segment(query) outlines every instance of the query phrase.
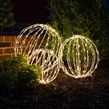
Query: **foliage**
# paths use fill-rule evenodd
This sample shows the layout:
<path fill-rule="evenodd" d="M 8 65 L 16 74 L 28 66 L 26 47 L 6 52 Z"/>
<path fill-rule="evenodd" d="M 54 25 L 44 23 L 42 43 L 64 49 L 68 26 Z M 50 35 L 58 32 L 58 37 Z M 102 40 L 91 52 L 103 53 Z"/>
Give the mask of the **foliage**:
<path fill-rule="evenodd" d="M 38 78 L 40 74 L 41 70 L 42 69 L 38 66 L 34 65 L 29 65 L 27 62 L 27 58 L 26 56 L 18 55 L 18 56 L 14 58 L 9 60 L 5 60 L 0 62 L 0 90 L 1 88 L 0 92 L 2 93 L 7 92 L 11 92 L 13 90 L 27 90 L 25 89 L 29 88 L 33 87 L 33 85 L 38 83 Z"/>
<path fill-rule="evenodd" d="M 13 15 L 12 9 L 12 5 L 10 0 L 0 0 L 0 32 L 2 32 L 4 28 L 5 29 L 7 27 L 13 26 L 15 23 L 15 21 Z"/>
<path fill-rule="evenodd" d="M 109 53 L 108 46 L 109 46 L 108 41 L 109 43 L 109 16 L 106 11 L 105 9 L 106 5 L 104 0 L 83 0 L 85 1 L 81 0 L 48 0 L 49 7 L 50 13 L 50 21 L 51 25 L 53 25 L 55 29 L 56 29 L 60 32 L 61 36 L 65 39 L 68 37 L 72 36 L 72 34 L 77 34 L 86 36 L 92 39 L 97 46 L 99 50 L 100 54 L 101 58 L 100 56 L 101 61 L 106 61 L 109 57 L 108 58 Z"/>
<path fill-rule="evenodd" d="M 69 37 L 65 35 L 68 35 L 73 32 L 75 34 L 81 34 L 81 35 L 86 33 L 87 34 L 89 35 L 94 33 L 96 31 L 101 27 L 101 24 L 100 26 L 102 19 L 103 21 L 103 13 L 104 15 L 103 9 L 103 5 L 101 0 L 91 0 L 93 1 L 85 0 L 84 2 L 81 0 L 62 0 L 58 1 L 54 0 L 50 0 L 49 3 L 50 4 L 51 16 L 50 15 L 51 24 L 52 24 L 59 30 L 62 35 L 62 36 L 67 37 Z M 98 26 L 99 28 L 97 28 Z"/>

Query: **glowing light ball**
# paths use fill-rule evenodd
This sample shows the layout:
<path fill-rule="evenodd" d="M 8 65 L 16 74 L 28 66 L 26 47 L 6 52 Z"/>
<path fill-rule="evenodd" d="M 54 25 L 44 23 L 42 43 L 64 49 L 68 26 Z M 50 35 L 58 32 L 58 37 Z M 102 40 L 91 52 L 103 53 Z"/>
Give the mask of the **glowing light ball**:
<path fill-rule="evenodd" d="M 35 64 L 41 66 L 42 70 L 39 80 L 40 83 L 45 84 L 52 82 L 57 76 L 60 68 L 59 64 L 60 66 L 59 62 L 60 62 L 58 58 L 54 53 L 54 52 L 47 49 L 37 49 L 30 55 L 29 59 L 29 63 L 31 64 Z"/>
<path fill-rule="evenodd" d="M 36 24 L 32 25 L 28 27 L 24 28 L 18 36 L 16 40 L 15 49 L 15 54 L 27 54 L 29 56 L 37 49 L 43 48 L 44 50 L 44 48 L 47 49 L 53 50 L 56 55 L 58 54 L 58 51 L 61 44 L 61 39 L 59 35 L 51 26 L 42 24 Z"/>
<path fill-rule="evenodd" d="M 99 60 L 99 53 L 96 46 L 90 39 L 80 35 L 73 35 L 73 37 L 66 39 L 63 43 L 60 48 L 59 58 L 61 59 L 62 64 L 62 68 L 66 74 L 67 74 L 72 77 L 76 78 L 80 78 L 84 77 L 91 76 L 91 75 L 97 67 Z"/>

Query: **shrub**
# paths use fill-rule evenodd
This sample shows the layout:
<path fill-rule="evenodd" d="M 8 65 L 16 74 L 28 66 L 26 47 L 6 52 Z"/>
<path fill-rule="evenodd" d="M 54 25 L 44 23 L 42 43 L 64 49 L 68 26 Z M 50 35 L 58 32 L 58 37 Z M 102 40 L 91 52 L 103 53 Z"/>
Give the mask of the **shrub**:
<path fill-rule="evenodd" d="M 11 1 L 9 0 L 0 0 L 0 31 L 2 34 L 4 28 L 5 29 L 7 27 L 13 26 L 15 24 L 15 20 L 13 16 L 12 7 Z"/>
<path fill-rule="evenodd" d="M 109 56 L 109 48 L 108 50 L 109 43 L 108 45 L 109 39 L 109 15 L 106 11 L 106 0 L 90 0 L 92 1 L 86 0 L 58 0 L 60 1 L 54 0 L 48 0 L 50 9 L 50 22 L 54 27 L 56 29 L 60 32 L 61 36 L 65 39 L 73 34 L 77 34 L 85 36 L 87 36 L 92 39 L 97 46 L 100 53 L 100 55 L 101 63 L 102 63 L 109 59 L 108 54 Z M 107 63 L 106 61 L 107 66 L 109 65 L 108 61 Z"/>
<path fill-rule="evenodd" d="M 0 92 L 2 93 L 6 93 L 16 90 L 20 89 L 21 90 L 26 90 L 27 88 L 31 88 L 33 85 L 38 83 L 38 76 L 40 75 L 41 69 L 39 66 L 33 65 L 29 65 L 27 59 L 27 57 L 26 56 L 18 55 L 17 57 L 13 58 L 14 59 L 0 61 Z"/>
<path fill-rule="evenodd" d="M 99 35 L 98 33 L 99 33 L 102 27 L 106 20 L 106 16 L 104 10 L 104 2 L 101 0 L 91 0 L 93 1 L 85 0 L 83 3 L 83 0 L 62 0 L 58 1 L 54 0 L 47 0 L 49 1 L 50 11 L 50 23 L 56 28 L 57 28 L 63 37 L 68 37 L 73 32 L 75 34 L 88 35 L 92 36 Z"/>

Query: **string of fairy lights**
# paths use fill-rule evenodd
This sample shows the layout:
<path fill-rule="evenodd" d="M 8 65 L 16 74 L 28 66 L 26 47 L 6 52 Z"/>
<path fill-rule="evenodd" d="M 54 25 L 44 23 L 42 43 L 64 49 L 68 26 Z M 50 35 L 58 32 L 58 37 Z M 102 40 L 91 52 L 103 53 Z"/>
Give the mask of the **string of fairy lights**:
<path fill-rule="evenodd" d="M 62 69 L 63 69 L 65 73 L 72 77 L 76 78 L 80 78 L 90 76 L 97 67 L 99 60 L 99 53 L 96 46 L 90 39 L 80 35 L 73 35 L 73 36 L 65 40 L 61 46 L 59 52 L 60 50 L 59 55 L 59 57 L 61 61 L 62 65 Z"/>
<path fill-rule="evenodd" d="M 41 66 L 42 69 L 41 74 L 39 79 L 39 83 L 46 84 L 52 82 L 57 76 L 61 68 L 67 75 L 68 75 L 75 78 L 81 78 L 89 76 L 91 76 L 95 69 L 97 68 L 99 60 L 99 54 L 98 50 L 96 46 L 89 38 L 79 35 L 74 35 L 71 37 L 67 39 L 62 43 L 61 38 L 59 35 L 59 33 L 49 25 L 41 24 L 35 24 L 28 27 L 24 28 L 18 36 L 16 40 L 15 53 L 15 55 L 20 54 L 24 55 L 25 54 L 29 57 L 28 62 L 30 64 L 35 64 Z"/>
<path fill-rule="evenodd" d="M 42 69 L 41 74 L 39 80 L 39 82 L 45 84 L 49 83 L 54 80 L 57 76 L 60 68 L 59 67 L 59 62 L 58 64 L 59 60 L 58 61 L 59 58 L 54 54 L 55 53 L 47 49 L 36 49 L 36 51 L 31 54 L 31 56 L 29 58 L 29 63 L 31 64 L 35 64 L 41 66 Z"/>

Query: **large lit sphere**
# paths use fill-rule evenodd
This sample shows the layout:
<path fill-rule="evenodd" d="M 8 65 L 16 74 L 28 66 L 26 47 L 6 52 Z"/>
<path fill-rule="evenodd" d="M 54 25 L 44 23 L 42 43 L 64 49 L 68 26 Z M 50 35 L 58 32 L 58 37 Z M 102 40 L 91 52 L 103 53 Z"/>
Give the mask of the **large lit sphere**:
<path fill-rule="evenodd" d="M 32 25 L 28 27 L 24 28 L 18 36 L 16 40 L 15 47 L 15 54 L 27 54 L 29 56 L 37 49 L 43 48 L 44 49 L 48 49 L 52 50 L 57 56 L 59 48 L 61 44 L 61 39 L 59 35 L 51 26 L 44 24 L 35 24 L 33 25 Z"/>
<path fill-rule="evenodd" d="M 29 64 L 35 64 L 41 66 L 42 72 L 41 70 L 41 75 L 39 77 L 39 82 L 43 84 L 46 84 L 52 82 L 57 76 L 60 68 L 59 64 L 60 66 L 59 62 L 60 62 L 58 58 L 54 53 L 54 52 L 47 49 L 37 49 L 30 55 L 29 60 Z"/>
<path fill-rule="evenodd" d="M 72 77 L 76 78 L 80 78 L 84 77 L 91 76 L 91 75 L 97 67 L 99 60 L 99 53 L 96 46 L 90 39 L 80 35 L 73 35 L 73 36 L 69 38 L 64 41 L 60 48 L 59 58 L 61 59 L 62 65 L 62 69 L 63 69 L 65 73 Z"/>

